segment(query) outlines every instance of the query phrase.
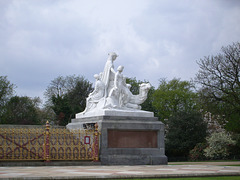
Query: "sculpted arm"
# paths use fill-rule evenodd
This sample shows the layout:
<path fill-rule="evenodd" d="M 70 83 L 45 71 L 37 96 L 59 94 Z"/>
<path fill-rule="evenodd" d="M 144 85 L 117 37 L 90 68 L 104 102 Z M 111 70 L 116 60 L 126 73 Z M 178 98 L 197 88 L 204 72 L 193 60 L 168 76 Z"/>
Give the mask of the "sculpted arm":
<path fill-rule="evenodd" d="M 118 71 L 115 75 L 114 82 L 114 88 L 117 89 L 118 87 L 117 85 L 118 81 L 117 83 L 118 79 L 118 73 L 119 75 Z"/>
<path fill-rule="evenodd" d="M 92 91 L 89 95 L 89 97 L 92 96 L 97 93 L 99 88 L 98 87 L 98 81 L 95 85 L 95 87 L 93 91 L 93 93 Z"/>
<path fill-rule="evenodd" d="M 111 67 L 110 71 L 115 74 L 116 74 L 116 73 L 113 67 Z"/>

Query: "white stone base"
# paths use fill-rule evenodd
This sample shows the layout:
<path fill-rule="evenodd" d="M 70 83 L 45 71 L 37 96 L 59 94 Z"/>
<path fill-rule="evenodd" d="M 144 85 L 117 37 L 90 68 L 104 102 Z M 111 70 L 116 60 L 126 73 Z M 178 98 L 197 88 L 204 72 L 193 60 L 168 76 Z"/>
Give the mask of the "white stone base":
<path fill-rule="evenodd" d="M 122 109 L 124 110 L 118 109 L 99 109 L 85 113 L 80 113 L 76 114 L 76 119 L 83 118 L 99 116 L 119 116 L 142 117 L 154 117 L 154 113 L 152 112 L 140 110 L 130 110 Z"/>

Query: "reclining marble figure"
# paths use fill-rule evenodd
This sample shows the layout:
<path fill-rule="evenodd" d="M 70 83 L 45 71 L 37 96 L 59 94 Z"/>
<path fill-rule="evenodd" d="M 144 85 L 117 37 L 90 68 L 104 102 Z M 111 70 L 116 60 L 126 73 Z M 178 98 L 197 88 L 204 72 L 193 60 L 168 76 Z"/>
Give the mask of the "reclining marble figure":
<path fill-rule="evenodd" d="M 114 67 L 114 62 L 118 56 L 115 52 L 110 53 L 104 68 L 103 72 L 94 75 L 95 79 L 96 79 L 94 91 L 90 93 L 86 101 L 86 106 L 85 110 L 81 113 L 77 114 L 79 116 L 85 116 L 85 115 L 95 111 L 108 109 L 115 110 L 136 111 L 140 111 L 141 107 L 140 105 L 147 99 L 148 92 L 151 87 L 150 83 L 144 83 L 140 84 L 139 89 L 139 94 L 134 96 L 130 90 L 131 85 L 126 83 L 126 77 L 122 74 L 124 67 L 120 65 L 115 72 Z"/>

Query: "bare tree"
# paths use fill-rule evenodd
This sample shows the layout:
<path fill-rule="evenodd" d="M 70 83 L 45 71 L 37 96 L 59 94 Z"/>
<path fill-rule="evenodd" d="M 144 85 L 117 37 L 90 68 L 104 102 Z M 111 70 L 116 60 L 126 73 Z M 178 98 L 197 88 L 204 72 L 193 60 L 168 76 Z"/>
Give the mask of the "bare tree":
<path fill-rule="evenodd" d="M 11 83 L 10 82 L 7 78 L 7 76 L 0 76 L 0 116 L 1 116 L 5 109 L 5 106 L 7 102 L 8 102 L 13 95 L 14 93 L 15 85 Z M 0 121 L 1 123 L 1 119 Z"/>
<path fill-rule="evenodd" d="M 47 100 L 46 108 L 50 108 L 54 111 L 57 116 L 57 118 L 58 124 L 62 125 L 66 125 L 76 113 L 78 113 L 84 110 L 86 105 L 86 99 L 89 93 L 93 90 L 92 85 L 89 81 L 82 76 L 78 76 L 72 75 L 73 76 L 68 76 L 64 77 L 60 76 L 52 80 L 45 93 Z"/>
<path fill-rule="evenodd" d="M 239 113 L 240 111 L 240 43 L 238 42 L 226 47 L 222 47 L 221 51 L 218 55 L 214 56 L 208 56 L 201 59 L 197 62 L 200 68 L 197 74 L 196 73 L 195 81 L 201 85 L 202 87 L 200 91 L 201 96 L 204 106 L 209 110 L 220 115 L 224 115 L 225 119 L 226 117 L 230 118 L 231 114 L 236 114 L 240 117 Z"/>

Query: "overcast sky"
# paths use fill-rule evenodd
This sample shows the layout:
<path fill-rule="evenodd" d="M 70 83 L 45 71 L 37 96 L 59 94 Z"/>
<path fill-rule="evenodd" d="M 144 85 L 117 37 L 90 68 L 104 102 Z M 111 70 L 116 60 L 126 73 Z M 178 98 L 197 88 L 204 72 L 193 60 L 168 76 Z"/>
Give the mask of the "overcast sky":
<path fill-rule="evenodd" d="M 86 1 L 80 0 L 0 0 L 0 76 L 7 76 L 11 83 L 15 83 L 17 95 L 43 98 L 44 91 L 53 79 L 61 75 L 81 75 L 90 81 L 94 82 L 93 75 L 102 71 L 109 52 L 115 51 L 119 56 L 115 63 L 115 69 L 119 64 L 125 67 L 123 74 L 128 77 L 135 77 L 139 80 L 149 80 L 153 86 L 157 87 L 161 78 L 173 79 L 175 77 L 184 80 L 189 80 L 194 77 L 198 69 L 196 61 L 205 56 L 212 55 L 220 52 L 221 47 L 240 41 L 240 0 L 234 0 L 110 0 L 90 0 Z"/>

